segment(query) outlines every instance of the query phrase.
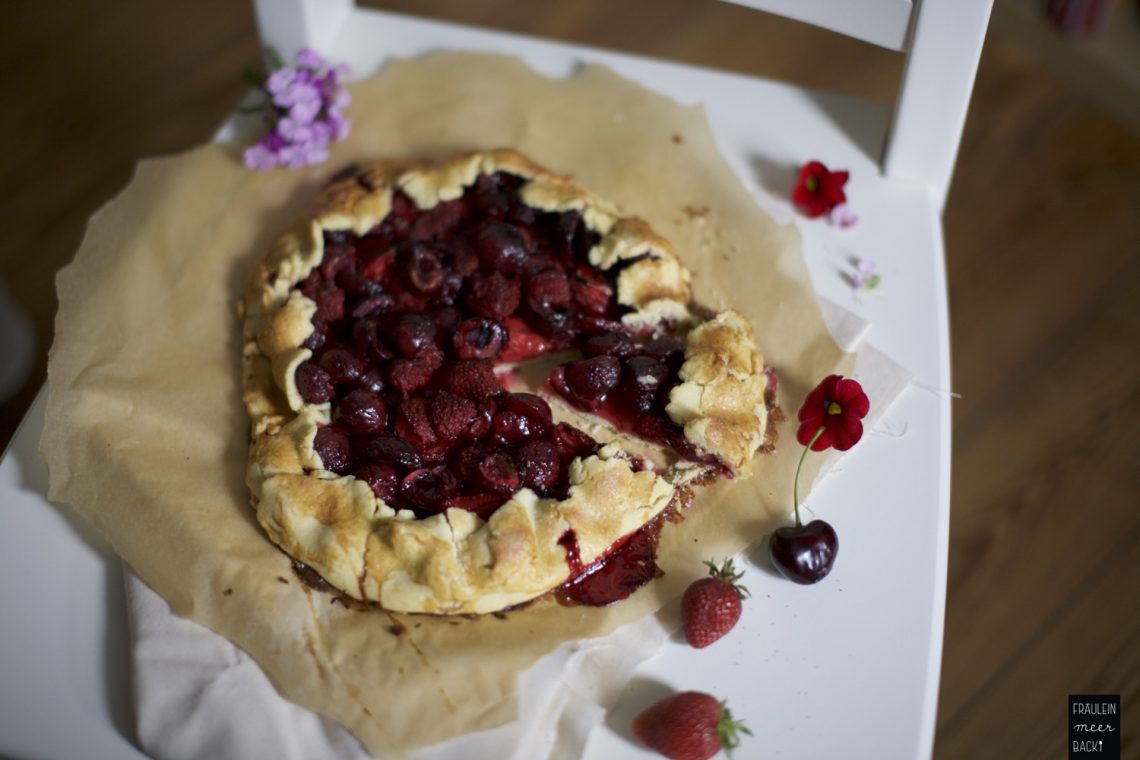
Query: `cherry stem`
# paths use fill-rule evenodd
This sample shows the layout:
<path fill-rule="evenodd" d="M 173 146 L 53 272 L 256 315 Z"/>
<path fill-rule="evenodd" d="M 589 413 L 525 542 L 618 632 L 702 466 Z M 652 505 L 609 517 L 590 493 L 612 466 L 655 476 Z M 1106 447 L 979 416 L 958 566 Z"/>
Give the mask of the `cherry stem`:
<path fill-rule="evenodd" d="M 798 495 L 798 482 L 803 463 L 809 450 L 820 437 L 826 428 L 822 425 L 815 433 L 804 449 L 799 461 L 796 472 L 793 488 L 794 510 L 797 528 L 802 527 L 799 508 L 800 502 Z"/>

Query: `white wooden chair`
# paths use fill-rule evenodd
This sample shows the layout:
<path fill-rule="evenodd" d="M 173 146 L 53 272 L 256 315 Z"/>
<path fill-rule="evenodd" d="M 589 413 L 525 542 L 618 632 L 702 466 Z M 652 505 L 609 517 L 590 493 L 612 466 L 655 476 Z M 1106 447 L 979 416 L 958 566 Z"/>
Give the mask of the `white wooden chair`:
<path fill-rule="evenodd" d="M 941 207 L 947 194 L 993 0 L 728 0 L 736 3 L 789 17 L 906 54 L 907 63 L 881 157 L 881 168 L 885 176 L 926 184 Z M 364 16 L 381 17 L 379 13 L 355 8 L 352 0 L 254 0 L 261 39 L 288 59 L 306 45 L 330 54 L 341 54 L 346 28 Z"/>
<path fill-rule="evenodd" d="M 769 610 L 780 610 L 779 635 L 753 630 L 756 646 L 777 648 L 779 656 L 754 656 L 741 666 L 673 645 L 638 672 L 680 688 L 707 688 L 729 696 L 737 713 L 764 716 L 786 727 L 810 714 L 812 730 L 764 732 L 765 751 L 808 757 L 928 757 L 932 752 L 941 658 L 949 529 L 950 416 L 949 338 L 941 220 L 993 0 L 730 0 L 820 26 L 906 54 L 905 72 L 893 108 L 762 80 L 560 43 L 355 8 L 351 0 L 253 0 L 263 41 L 288 57 L 307 45 L 367 76 L 389 56 L 412 56 L 433 50 L 458 49 L 518 54 L 546 75 L 567 75 L 580 61 L 599 62 L 679 101 L 703 104 L 723 153 L 759 203 L 779 220 L 796 220 L 816 293 L 868 320 L 867 339 L 913 373 L 914 381 L 844 468 L 819 484 L 812 495 L 844 538 L 845 589 L 818 606 L 806 605 L 801 589 L 752 574 L 749 579 Z M 813 158 L 852 172 L 847 195 L 861 218 L 855 231 L 843 231 L 794 215 L 786 197 L 787 183 L 767 183 L 764 172 L 785 172 Z M 855 298 L 840 274 L 853 257 L 876 260 L 885 285 L 874 297 Z M 594 730 L 587 746 L 587 758 L 618 756 L 629 750 L 612 731 Z M 796 687 L 807 677 L 817 688 Z"/>
<path fill-rule="evenodd" d="M 677 689 L 698 688 L 725 696 L 758 735 L 745 753 L 790 757 L 930 757 L 933 744 L 941 653 L 949 523 L 950 405 L 949 342 L 941 217 L 992 0 L 732 0 L 794 17 L 906 53 L 906 71 L 894 109 L 763 80 L 565 44 L 355 8 L 351 0 L 254 0 L 262 39 L 288 58 L 307 45 L 367 76 L 388 58 L 448 49 L 514 53 L 547 75 L 568 75 L 579 61 L 599 62 L 681 102 L 703 104 L 719 146 L 757 202 L 776 217 L 797 222 L 816 293 L 857 313 L 870 323 L 867 339 L 913 373 L 916 381 L 835 471 L 814 489 L 808 508 L 822 510 L 843 539 L 843 556 L 828 583 L 808 590 L 769 576 L 763 560 L 746 564 L 753 597 L 735 635 L 742 644 L 699 651 L 672 643 L 638 670 L 634 690 L 590 735 L 586 758 L 626 757 L 637 751 L 607 726 L 625 723 L 662 681 Z M 36 453 L 43 424 L 43 392 L 0 461 L 0 572 L 13 579 L 35 566 L 37 594 L 16 582 L 0 592 L 2 606 L 23 611 L 5 629 L 8 657 L 0 657 L 0 670 L 11 683 L 35 685 L 0 712 L 0 755 L 77 757 L 114 758 L 142 756 L 124 739 L 121 717 L 129 714 L 126 632 L 117 558 L 96 538 L 82 537 L 44 498 L 46 477 Z M 766 173 L 814 158 L 853 172 L 847 193 L 861 220 L 853 230 L 840 230 L 794 215 L 785 189 L 766 188 Z M 850 256 L 877 259 L 884 284 L 875 295 L 856 299 L 838 275 Z"/>

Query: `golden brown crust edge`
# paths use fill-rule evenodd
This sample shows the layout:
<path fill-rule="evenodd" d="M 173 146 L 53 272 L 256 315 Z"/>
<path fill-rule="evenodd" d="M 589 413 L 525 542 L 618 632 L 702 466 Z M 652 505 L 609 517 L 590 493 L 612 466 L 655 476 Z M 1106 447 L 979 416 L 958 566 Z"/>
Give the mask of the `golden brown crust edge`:
<path fill-rule="evenodd" d="M 571 465 L 571 487 L 565 500 L 545 499 L 524 488 L 485 521 L 455 508 L 421 521 L 387 506 L 362 481 L 325 471 L 312 446 L 318 425 L 329 423 L 329 404 L 306 404 L 297 391 L 293 378 L 296 367 L 312 354 L 300 345 L 309 337 L 315 304 L 293 289 L 322 258 L 324 230 L 350 230 L 363 235 L 388 214 L 393 187 L 403 190 L 422 209 L 459 196 L 481 173 L 503 170 L 528 178 L 520 192 L 527 205 L 552 211 L 577 210 L 602 240 L 590 253 L 591 263 L 603 269 L 648 251 L 654 255 L 624 267 L 618 279 L 618 299 L 632 309 L 628 322 L 691 324 L 689 276 L 669 244 L 640 220 L 620 217 L 610 204 L 511 150 L 472 153 L 439 163 L 388 161 L 373 163 L 331 183 L 317 198 L 310 213 L 282 235 L 253 273 L 244 299 L 243 398 L 251 416 L 252 443 L 247 479 L 260 524 L 280 547 L 348 595 L 397 611 L 442 614 L 482 614 L 530 600 L 562 584 L 570 573 L 559 538 L 573 529 L 585 565 L 665 509 L 673 498 L 673 485 L 649 471 L 636 472 L 615 445 Z M 730 429 L 742 419 L 732 404 L 750 399 L 747 383 L 714 384 L 702 393 L 707 408 L 683 425 L 700 437 L 695 441 L 743 472 L 748 468 L 746 433 Z M 700 325 L 689 333 L 685 367 L 704 367 L 703 337 L 723 342 L 727 333 Z M 753 366 L 762 369 L 753 344 Z"/>

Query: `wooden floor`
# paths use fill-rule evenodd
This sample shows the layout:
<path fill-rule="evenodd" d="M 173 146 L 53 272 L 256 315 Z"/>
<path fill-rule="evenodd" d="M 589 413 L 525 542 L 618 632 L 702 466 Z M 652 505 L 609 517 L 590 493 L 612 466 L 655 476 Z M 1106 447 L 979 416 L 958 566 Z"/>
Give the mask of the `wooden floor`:
<path fill-rule="evenodd" d="M 996 25 L 989 34 L 945 219 L 950 289 L 955 404 L 953 493 L 947 621 L 936 751 L 937 758 L 1043 758 L 1065 756 L 1068 693 L 1120 693 L 1124 718 L 1124 757 L 1140 756 L 1140 361 L 1140 140 L 1052 74 L 1008 32 Z M 50 343 L 55 304 L 52 277 L 77 248 L 87 217 L 127 182 L 137 158 L 185 149 L 207 140 L 244 91 L 238 72 L 259 59 L 250 5 L 234 0 L 6 3 L 0 81 L 6 100 L 0 168 L 5 200 L 0 208 L 0 277 L 33 319 L 43 351 Z M 383 7 L 753 73 L 889 102 L 902 67 L 894 54 L 724 3 L 671 0 L 471 3 L 460 0 L 389 0 Z M 0 447 L 6 442 L 42 380 L 43 361 L 23 392 L 0 409 Z"/>

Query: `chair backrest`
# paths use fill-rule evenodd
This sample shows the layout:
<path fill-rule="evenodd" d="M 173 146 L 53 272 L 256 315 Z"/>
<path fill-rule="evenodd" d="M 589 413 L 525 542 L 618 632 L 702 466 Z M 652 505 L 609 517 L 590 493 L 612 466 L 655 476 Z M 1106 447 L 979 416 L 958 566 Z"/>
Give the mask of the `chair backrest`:
<path fill-rule="evenodd" d="M 993 0 L 725 0 L 742 5 L 789 17 L 903 53 L 907 59 L 880 162 L 884 176 L 925 184 L 941 208 L 949 188 Z M 288 59 L 306 45 L 330 54 L 327 46 L 353 11 L 353 0 L 253 0 L 261 39 Z"/>

